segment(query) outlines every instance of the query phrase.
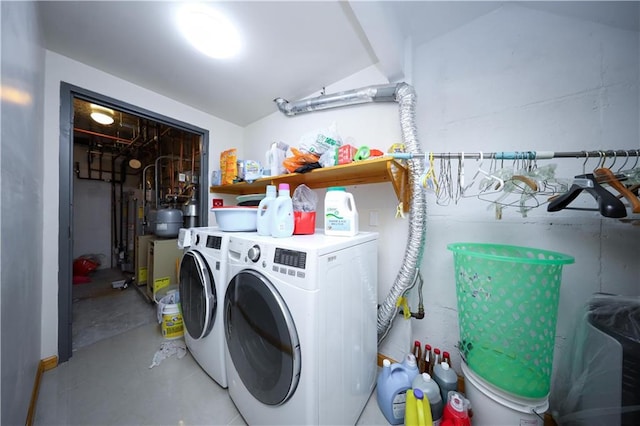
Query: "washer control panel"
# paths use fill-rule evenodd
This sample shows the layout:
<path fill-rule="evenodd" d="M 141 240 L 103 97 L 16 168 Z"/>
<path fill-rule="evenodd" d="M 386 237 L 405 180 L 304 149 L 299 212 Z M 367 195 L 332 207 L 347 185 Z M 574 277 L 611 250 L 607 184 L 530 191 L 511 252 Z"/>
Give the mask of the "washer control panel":
<path fill-rule="evenodd" d="M 301 269 L 305 269 L 306 265 L 306 252 L 296 251 L 287 249 L 279 248 L 275 248 L 274 263 L 277 264 L 293 267 Z"/>

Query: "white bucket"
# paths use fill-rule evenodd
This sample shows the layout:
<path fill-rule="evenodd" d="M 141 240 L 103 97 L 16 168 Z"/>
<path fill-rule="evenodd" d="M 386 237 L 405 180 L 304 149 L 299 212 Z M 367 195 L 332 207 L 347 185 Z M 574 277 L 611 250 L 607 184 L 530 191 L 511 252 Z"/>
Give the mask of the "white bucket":
<path fill-rule="evenodd" d="M 183 337 L 184 331 L 183 320 L 179 304 L 179 293 L 175 290 L 170 290 L 158 303 L 158 321 L 161 325 L 161 331 L 163 336 L 167 339 L 175 339 Z"/>
<path fill-rule="evenodd" d="M 544 413 L 549 409 L 548 398 L 538 399 L 532 399 L 520 397 L 507 393 L 493 386 L 472 372 L 470 368 L 463 361 L 462 368 L 465 384 L 465 396 L 471 403 L 471 408 L 473 412 L 472 422 L 473 426 L 543 426 Z"/>
<path fill-rule="evenodd" d="M 163 309 L 161 329 L 163 337 L 167 339 L 175 339 L 183 337 L 184 333 L 182 314 L 181 313 L 178 304 L 166 304 Z"/>

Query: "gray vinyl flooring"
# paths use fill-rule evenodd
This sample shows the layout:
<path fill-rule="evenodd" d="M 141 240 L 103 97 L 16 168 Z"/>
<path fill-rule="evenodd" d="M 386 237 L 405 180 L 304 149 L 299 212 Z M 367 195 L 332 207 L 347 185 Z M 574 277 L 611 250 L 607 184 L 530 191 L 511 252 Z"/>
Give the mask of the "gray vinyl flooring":
<path fill-rule="evenodd" d="M 161 361 L 159 365 L 150 368 L 156 353 L 166 341 L 161 335 L 160 327 L 155 320 L 155 305 L 149 305 L 135 289 L 104 291 L 108 296 L 91 297 L 89 286 L 75 293 L 74 297 L 85 297 L 96 305 L 86 310 L 82 306 L 77 314 L 74 305 L 74 325 L 80 335 L 74 337 L 81 343 L 76 347 L 70 360 L 44 373 L 40 388 L 34 425 L 245 425 L 244 420 L 238 412 L 226 389 L 222 388 L 204 372 L 188 352 L 181 358 L 174 354 Z M 374 391 L 358 422 L 359 425 L 388 425 L 377 404 Z M 78 317 L 83 312 L 109 312 L 107 320 L 95 318 L 87 320 L 88 328 L 95 328 L 83 337 L 80 325 L 84 319 Z M 142 321 L 133 320 L 137 314 L 129 311 L 132 305 L 144 313 Z M 177 339 L 176 344 L 185 342 Z M 130 296 L 130 301 L 123 301 Z"/>

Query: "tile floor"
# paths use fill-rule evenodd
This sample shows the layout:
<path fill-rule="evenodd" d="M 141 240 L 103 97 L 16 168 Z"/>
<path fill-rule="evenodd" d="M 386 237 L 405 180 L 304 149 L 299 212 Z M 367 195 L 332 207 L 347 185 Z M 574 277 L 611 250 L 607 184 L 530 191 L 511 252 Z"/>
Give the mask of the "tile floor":
<path fill-rule="evenodd" d="M 157 366 L 150 368 L 154 355 L 164 340 L 160 333 L 160 326 L 156 323 L 148 323 L 74 351 L 72 359 L 44 373 L 40 389 L 34 425 L 245 425 L 244 421 L 229 397 L 227 390 L 223 389 L 202 370 L 189 353 L 179 360 L 175 355 L 166 359 Z M 374 391 L 357 424 L 362 425 L 388 425 L 377 405 Z"/>

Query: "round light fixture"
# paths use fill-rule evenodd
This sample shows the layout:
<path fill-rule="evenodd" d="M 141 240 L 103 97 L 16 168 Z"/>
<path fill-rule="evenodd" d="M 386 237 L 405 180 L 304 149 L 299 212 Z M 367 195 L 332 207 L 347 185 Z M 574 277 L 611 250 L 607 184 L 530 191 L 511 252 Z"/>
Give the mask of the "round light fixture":
<path fill-rule="evenodd" d="M 134 158 L 130 159 L 128 163 L 131 168 L 134 169 L 138 169 L 140 168 L 142 164 L 138 159 L 132 159 Z"/>
<path fill-rule="evenodd" d="M 219 12 L 203 5 L 190 4 L 183 7 L 178 13 L 178 24 L 184 35 L 190 43 L 200 51 L 206 55 L 215 58 L 228 58 L 233 56 L 239 52 L 241 45 L 239 34 L 233 24 L 223 15 Z"/>
<path fill-rule="evenodd" d="M 104 125 L 108 125 L 113 124 L 114 120 L 113 117 L 101 112 L 92 112 L 90 115 L 93 120 L 99 123 Z"/>
<path fill-rule="evenodd" d="M 90 117 L 98 123 L 105 125 L 110 125 L 114 123 L 114 119 L 113 117 L 114 111 L 108 108 L 99 105 L 91 104 L 91 110 Z"/>

